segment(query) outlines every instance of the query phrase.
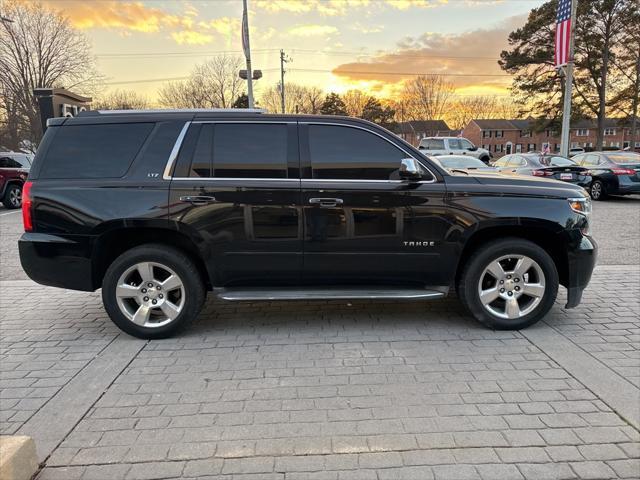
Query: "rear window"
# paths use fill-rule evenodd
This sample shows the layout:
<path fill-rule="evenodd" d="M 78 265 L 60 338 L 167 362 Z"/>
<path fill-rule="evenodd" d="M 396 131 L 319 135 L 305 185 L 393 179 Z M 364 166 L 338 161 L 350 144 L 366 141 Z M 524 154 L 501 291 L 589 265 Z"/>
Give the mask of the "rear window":
<path fill-rule="evenodd" d="M 549 156 L 543 156 L 539 158 L 541 164 L 548 166 L 561 166 L 559 167 L 568 166 L 572 166 L 577 164 L 573 161 L 564 157 L 558 156 L 547 157 Z"/>
<path fill-rule="evenodd" d="M 630 152 L 628 153 L 608 153 L 607 155 L 610 160 L 616 163 L 621 164 L 640 164 L 640 155 Z"/>
<path fill-rule="evenodd" d="M 3 156 L 0 152 L 0 168 L 14 168 L 19 169 L 30 168 L 31 164 L 27 155 L 23 155 Z"/>
<path fill-rule="evenodd" d="M 154 123 L 123 123 L 119 124 L 76 125 L 59 127 L 48 151 L 39 178 L 59 179 L 66 178 L 80 179 L 85 178 L 115 178 L 122 177 L 127 171 L 154 126 Z"/>
<path fill-rule="evenodd" d="M 423 139 L 420 144 L 421 147 L 428 150 L 442 150 L 445 148 L 443 139 Z"/>

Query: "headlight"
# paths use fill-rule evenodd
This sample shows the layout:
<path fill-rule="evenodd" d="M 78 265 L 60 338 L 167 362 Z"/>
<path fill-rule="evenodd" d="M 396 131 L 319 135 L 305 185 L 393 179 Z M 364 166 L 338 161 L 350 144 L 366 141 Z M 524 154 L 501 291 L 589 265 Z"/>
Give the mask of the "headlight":
<path fill-rule="evenodd" d="M 581 197 L 579 198 L 569 198 L 568 201 L 571 209 L 576 212 L 584 215 L 588 217 L 590 216 L 592 210 L 591 205 L 591 200 L 588 198 Z"/>

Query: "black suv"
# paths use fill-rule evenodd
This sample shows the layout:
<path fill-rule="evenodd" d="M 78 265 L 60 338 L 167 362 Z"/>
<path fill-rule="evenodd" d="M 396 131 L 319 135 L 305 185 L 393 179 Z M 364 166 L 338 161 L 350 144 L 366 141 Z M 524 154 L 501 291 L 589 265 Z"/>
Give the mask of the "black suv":
<path fill-rule="evenodd" d="M 123 331 L 142 338 L 167 337 L 198 316 L 208 290 L 227 300 L 331 299 L 425 299 L 445 297 L 453 286 L 471 314 L 491 328 L 518 329 L 542 319 L 554 303 L 560 283 L 568 289 L 567 309 L 578 305 L 596 262 L 596 244 L 589 235 L 590 200 L 583 188 L 553 180 L 485 175 L 450 174 L 393 133 L 360 119 L 324 116 L 283 116 L 241 111 L 190 111 L 86 112 L 75 118 L 52 120 L 34 161 L 23 195 L 25 232 L 19 242 L 22 266 L 32 279 L 42 284 L 87 291 L 101 288 L 105 309 Z"/>

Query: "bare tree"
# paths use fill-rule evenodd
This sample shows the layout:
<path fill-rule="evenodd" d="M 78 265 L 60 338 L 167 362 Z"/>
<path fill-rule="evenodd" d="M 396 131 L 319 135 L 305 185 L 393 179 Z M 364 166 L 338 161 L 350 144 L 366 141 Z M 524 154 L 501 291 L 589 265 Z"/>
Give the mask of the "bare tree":
<path fill-rule="evenodd" d="M 351 89 L 344 93 L 341 97 L 346 106 L 347 112 L 350 116 L 357 117 L 362 117 L 364 108 L 369 100 L 370 96 L 358 89 Z"/>
<path fill-rule="evenodd" d="M 494 118 L 498 110 L 498 104 L 496 96 L 464 96 L 452 102 L 445 116 L 448 125 L 454 129 L 462 129 L 473 119 L 479 119 Z"/>
<path fill-rule="evenodd" d="M 94 109 L 111 110 L 144 109 L 149 107 L 149 102 L 147 98 L 134 91 L 128 90 L 115 90 L 99 97 L 93 101 L 92 106 Z"/>
<path fill-rule="evenodd" d="M 187 80 L 178 82 L 170 82 L 162 86 L 159 91 L 159 103 L 163 106 L 171 108 L 231 108 L 234 101 L 243 93 L 245 82 L 237 76 L 242 64 L 240 57 L 225 55 L 219 55 L 195 67 Z"/>
<path fill-rule="evenodd" d="M 442 119 L 451 100 L 454 89 L 453 84 L 447 81 L 443 75 L 424 75 L 419 76 L 405 84 L 403 96 L 408 108 L 408 116 L 415 120 L 427 120 Z"/>
<path fill-rule="evenodd" d="M 38 2 L 19 2 L 12 0 L 3 3 L 3 16 L 8 17 L 13 22 L 0 22 L 0 85 L 4 101 L 0 106 L 5 112 L 5 116 L 10 116 L 8 98 L 19 119 L 17 122 L 9 122 L 12 128 L 18 128 L 19 132 L 14 131 L 8 135 L 30 141 L 33 145 L 37 145 L 42 135 L 41 123 L 37 103 L 33 92 L 34 88 L 63 87 L 85 93 L 101 78 L 96 72 L 94 59 L 91 54 L 91 47 L 85 36 L 73 28 L 67 19 L 60 14 L 46 9 Z M 11 145 L 14 149 L 19 146 Z"/>
<path fill-rule="evenodd" d="M 285 113 L 303 113 L 314 114 L 318 113 L 324 100 L 324 94 L 319 88 L 300 85 L 295 83 L 285 83 Z M 264 90 L 260 98 L 260 106 L 271 112 L 280 112 L 281 108 L 281 104 L 280 89 L 279 85 L 274 85 Z"/>

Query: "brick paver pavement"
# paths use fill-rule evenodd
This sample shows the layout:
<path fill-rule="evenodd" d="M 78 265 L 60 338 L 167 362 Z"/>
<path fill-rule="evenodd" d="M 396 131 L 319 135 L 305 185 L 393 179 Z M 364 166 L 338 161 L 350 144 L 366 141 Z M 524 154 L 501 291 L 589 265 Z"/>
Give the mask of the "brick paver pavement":
<path fill-rule="evenodd" d="M 640 478 L 640 435 L 634 421 L 622 417 L 585 385 L 521 333 L 487 331 L 466 315 L 456 300 L 411 303 L 385 302 L 225 303 L 210 299 L 198 322 L 178 338 L 144 343 L 123 361 L 123 371 L 94 398 L 54 444 L 38 479 L 250 478 L 255 479 L 451 479 Z M 3 433 L 13 433 L 40 421 L 34 413 L 53 404 L 105 351 L 127 340 L 109 321 L 100 304 L 99 293 L 68 292 L 24 282 L 0 282 L 0 371 L 0 406 Z M 617 378 L 625 377 L 634 384 L 630 405 L 638 404 L 640 269 L 598 268 L 582 307 L 565 312 L 559 303 L 540 330 L 566 337 Z"/>

